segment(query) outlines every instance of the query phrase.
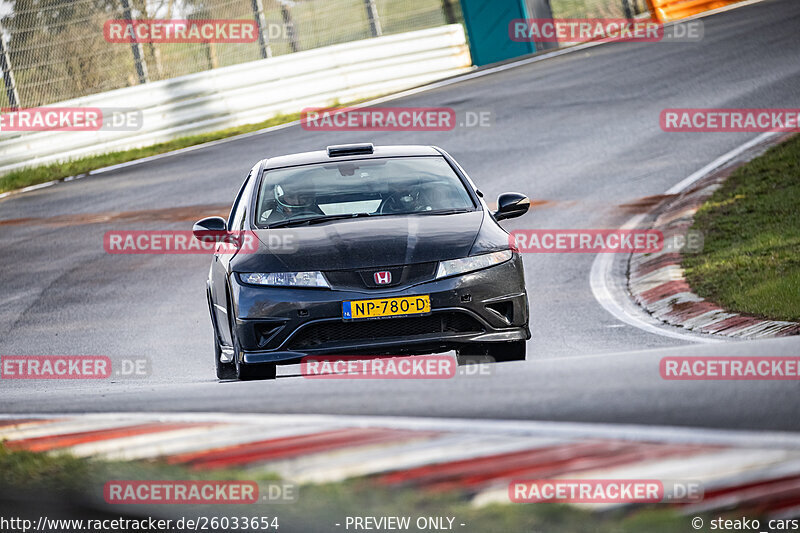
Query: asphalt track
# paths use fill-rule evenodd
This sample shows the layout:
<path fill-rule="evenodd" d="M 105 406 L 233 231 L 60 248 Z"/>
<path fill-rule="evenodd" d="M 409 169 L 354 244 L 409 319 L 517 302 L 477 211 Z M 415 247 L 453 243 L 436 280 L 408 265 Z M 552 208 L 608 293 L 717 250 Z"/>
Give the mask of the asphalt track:
<path fill-rule="evenodd" d="M 189 229 L 192 220 L 225 211 L 249 168 L 260 158 L 367 139 L 378 144 L 436 144 L 453 154 L 490 199 L 509 189 L 527 193 L 539 204 L 528 216 L 506 223 L 506 228 L 616 228 L 641 211 L 657 196 L 712 160 L 754 138 L 756 134 L 666 134 L 658 128 L 662 108 L 791 108 L 800 104 L 800 4 L 793 0 L 771 0 L 704 18 L 705 38 L 697 43 L 610 43 L 430 90 L 386 104 L 394 106 L 451 106 L 461 118 L 468 111 L 492 111 L 492 125 L 481 128 L 458 127 L 450 132 L 319 133 L 293 127 L 203 148 L 0 200 L 0 355 L 103 355 L 152 358 L 154 374 L 146 380 L 109 382 L 1 380 L 1 413 L 115 411 L 223 411 L 505 418 L 786 430 L 799 430 L 797 386 L 791 382 L 665 382 L 658 376 L 658 359 L 664 355 L 796 355 L 800 349 L 798 339 L 695 345 L 691 337 L 677 339 L 647 332 L 618 321 L 595 301 L 589 283 L 593 254 L 532 255 L 525 257 L 533 337 L 528 346 L 529 362 L 498 365 L 491 376 L 439 381 L 310 381 L 297 376 L 296 368 L 285 368 L 276 382 L 218 383 L 213 374 L 211 332 L 203 290 L 210 257 L 184 255 L 108 255 L 103 248 L 103 234 L 110 229 Z"/>

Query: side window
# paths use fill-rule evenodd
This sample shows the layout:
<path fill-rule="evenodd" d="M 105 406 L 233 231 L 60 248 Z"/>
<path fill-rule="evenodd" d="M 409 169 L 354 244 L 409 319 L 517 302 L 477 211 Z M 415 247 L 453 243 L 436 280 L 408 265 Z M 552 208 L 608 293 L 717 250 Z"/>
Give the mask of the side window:
<path fill-rule="evenodd" d="M 251 170 L 244 182 L 238 193 L 231 210 L 228 221 L 228 231 L 240 230 L 244 221 L 248 203 L 249 196 L 244 194 L 247 187 L 254 172 Z"/>

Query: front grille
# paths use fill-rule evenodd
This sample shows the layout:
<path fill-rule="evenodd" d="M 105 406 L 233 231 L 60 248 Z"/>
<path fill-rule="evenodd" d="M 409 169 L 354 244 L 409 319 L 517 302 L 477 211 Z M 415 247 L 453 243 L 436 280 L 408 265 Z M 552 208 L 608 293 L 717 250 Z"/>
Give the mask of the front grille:
<path fill-rule="evenodd" d="M 290 341 L 288 346 L 289 350 L 298 350 L 323 347 L 324 345 L 333 343 L 337 344 L 349 341 L 387 340 L 394 338 L 403 338 L 440 333 L 478 333 L 485 330 L 475 318 L 463 313 L 451 312 L 418 317 L 405 317 L 349 322 L 342 321 L 311 324 L 301 329 Z"/>
<path fill-rule="evenodd" d="M 333 271 L 325 271 L 324 274 L 334 289 L 382 289 L 415 284 L 434 280 L 438 263 L 433 262 L 391 267 L 376 267 L 365 269 Z M 388 271 L 391 275 L 391 283 L 383 285 L 375 283 L 374 274 L 380 271 Z"/>

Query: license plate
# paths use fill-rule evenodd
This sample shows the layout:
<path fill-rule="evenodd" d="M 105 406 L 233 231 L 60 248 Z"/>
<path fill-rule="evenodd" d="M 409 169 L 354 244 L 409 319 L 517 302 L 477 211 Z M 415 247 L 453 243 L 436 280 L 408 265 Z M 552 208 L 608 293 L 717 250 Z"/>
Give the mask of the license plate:
<path fill-rule="evenodd" d="M 343 319 L 352 320 L 399 316 L 420 315 L 430 313 L 430 299 L 429 295 L 418 296 L 342 302 L 342 311 Z"/>

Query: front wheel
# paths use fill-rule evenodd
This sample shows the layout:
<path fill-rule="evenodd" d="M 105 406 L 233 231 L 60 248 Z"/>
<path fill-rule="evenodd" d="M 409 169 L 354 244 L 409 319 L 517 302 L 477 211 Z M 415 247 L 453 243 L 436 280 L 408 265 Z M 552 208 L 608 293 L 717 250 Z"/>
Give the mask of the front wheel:
<path fill-rule="evenodd" d="M 526 359 L 526 340 L 492 343 L 477 343 L 465 345 L 457 351 L 458 364 L 465 364 L 479 362 L 501 362 L 520 361 Z M 480 360 L 485 357 L 485 361 Z"/>
<path fill-rule="evenodd" d="M 236 378 L 242 381 L 276 379 L 277 371 L 277 365 L 268 363 L 254 364 L 247 364 L 242 361 L 241 351 L 238 341 L 234 335 L 234 357 Z"/>
<path fill-rule="evenodd" d="M 243 354 L 236 334 L 236 330 L 232 318 L 232 308 L 229 304 L 229 323 L 233 347 L 233 359 L 234 371 L 236 379 L 243 381 L 269 379 L 276 379 L 277 369 L 277 365 L 268 363 L 260 364 L 248 364 L 243 362 Z"/>

